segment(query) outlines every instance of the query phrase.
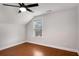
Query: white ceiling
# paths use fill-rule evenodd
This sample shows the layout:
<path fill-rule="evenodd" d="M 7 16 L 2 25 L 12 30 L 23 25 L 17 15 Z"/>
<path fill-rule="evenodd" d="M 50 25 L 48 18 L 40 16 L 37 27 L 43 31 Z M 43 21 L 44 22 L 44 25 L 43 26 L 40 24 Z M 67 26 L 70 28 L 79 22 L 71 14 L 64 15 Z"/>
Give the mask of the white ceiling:
<path fill-rule="evenodd" d="M 34 19 L 34 16 L 37 16 L 41 14 L 45 13 L 49 10 L 52 10 L 52 12 L 55 12 L 60 10 L 74 7 L 78 5 L 77 3 L 69 3 L 71 4 L 67 3 L 60 3 L 62 4 L 58 3 L 39 3 L 39 7 L 35 7 L 31 8 L 29 8 L 35 12 L 33 13 L 31 13 L 27 11 L 28 12 L 25 12 L 18 14 L 19 8 L 15 7 L 3 6 L 4 5 L 0 4 L 0 23 L 3 24 L 25 24 L 29 22 L 33 17 Z M 8 4 L 15 5 L 19 5 L 16 3 L 10 3 Z M 25 3 L 28 4 L 30 3 Z"/>

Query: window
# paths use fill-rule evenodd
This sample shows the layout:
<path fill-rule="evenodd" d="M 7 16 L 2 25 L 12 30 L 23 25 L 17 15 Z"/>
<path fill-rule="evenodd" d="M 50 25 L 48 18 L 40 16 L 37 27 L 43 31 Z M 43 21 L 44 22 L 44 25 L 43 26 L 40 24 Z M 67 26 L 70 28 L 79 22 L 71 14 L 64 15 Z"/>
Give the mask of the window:
<path fill-rule="evenodd" d="M 40 36 L 41 38 L 42 34 L 42 19 L 41 18 L 39 19 L 37 18 L 33 20 L 33 24 L 34 36 Z"/>

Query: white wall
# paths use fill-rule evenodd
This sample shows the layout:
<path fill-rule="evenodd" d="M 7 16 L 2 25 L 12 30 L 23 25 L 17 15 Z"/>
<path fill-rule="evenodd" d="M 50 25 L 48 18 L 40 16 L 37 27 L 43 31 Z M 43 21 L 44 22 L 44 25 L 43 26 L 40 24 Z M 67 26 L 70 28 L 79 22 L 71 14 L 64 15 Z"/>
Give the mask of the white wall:
<path fill-rule="evenodd" d="M 44 15 L 42 16 L 44 24 L 43 22 L 43 37 L 41 38 L 33 37 L 33 26 L 32 28 L 33 24 L 32 26 L 32 21 L 27 24 L 26 27 L 26 38 L 27 38 L 26 42 L 30 42 L 38 44 L 42 44 L 54 47 L 57 47 L 62 49 L 63 47 L 63 49 L 74 50 L 77 48 L 77 8 L 75 7 L 61 11 L 56 12 L 46 15 Z M 39 17 L 36 17 L 36 19 L 41 18 L 41 16 L 37 16 Z"/>
<path fill-rule="evenodd" d="M 11 47 L 18 44 L 25 42 L 25 37 L 24 39 L 25 33 L 24 35 L 25 31 L 24 33 L 25 28 L 24 25 L 10 24 L 0 24 L 0 50 L 10 47 Z"/>
<path fill-rule="evenodd" d="M 77 46 L 78 51 L 79 49 L 79 4 L 78 6 L 78 35 Z"/>
<path fill-rule="evenodd" d="M 16 8 L 6 6 L 3 6 L 1 3 L 0 6 L 0 50 L 10 47 L 14 46 L 21 43 L 25 42 L 25 37 L 24 39 L 25 33 L 25 25 L 23 25 L 24 20 L 28 18 L 26 16 L 28 15 L 23 14 L 25 15 L 19 14 L 18 15 L 18 10 L 20 9 Z M 26 18 L 25 19 L 25 17 L 26 17 Z M 22 20 L 22 21 L 21 22 L 21 20 Z"/>

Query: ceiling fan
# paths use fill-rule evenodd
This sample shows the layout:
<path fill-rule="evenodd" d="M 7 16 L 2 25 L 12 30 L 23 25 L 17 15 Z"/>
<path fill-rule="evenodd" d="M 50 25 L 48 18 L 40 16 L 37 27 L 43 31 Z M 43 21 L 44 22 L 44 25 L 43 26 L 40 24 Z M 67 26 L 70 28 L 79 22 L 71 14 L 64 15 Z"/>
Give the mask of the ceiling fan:
<path fill-rule="evenodd" d="M 19 3 L 18 2 L 19 6 L 15 5 L 3 4 L 5 6 L 18 7 L 19 7 L 19 12 L 17 13 L 20 13 L 26 11 L 26 10 L 30 12 L 34 12 L 28 8 L 32 7 L 36 7 L 39 6 L 38 3 L 37 3 L 26 5 L 23 3 Z"/>

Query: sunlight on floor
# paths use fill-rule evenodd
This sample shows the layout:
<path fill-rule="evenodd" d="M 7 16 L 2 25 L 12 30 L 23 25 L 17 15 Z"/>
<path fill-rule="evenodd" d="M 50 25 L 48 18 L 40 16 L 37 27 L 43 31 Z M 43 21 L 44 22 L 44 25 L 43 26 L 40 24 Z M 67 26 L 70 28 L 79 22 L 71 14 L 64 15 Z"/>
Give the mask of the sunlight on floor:
<path fill-rule="evenodd" d="M 34 50 L 33 55 L 36 56 L 43 56 L 44 55 L 41 51 L 37 50 Z"/>

